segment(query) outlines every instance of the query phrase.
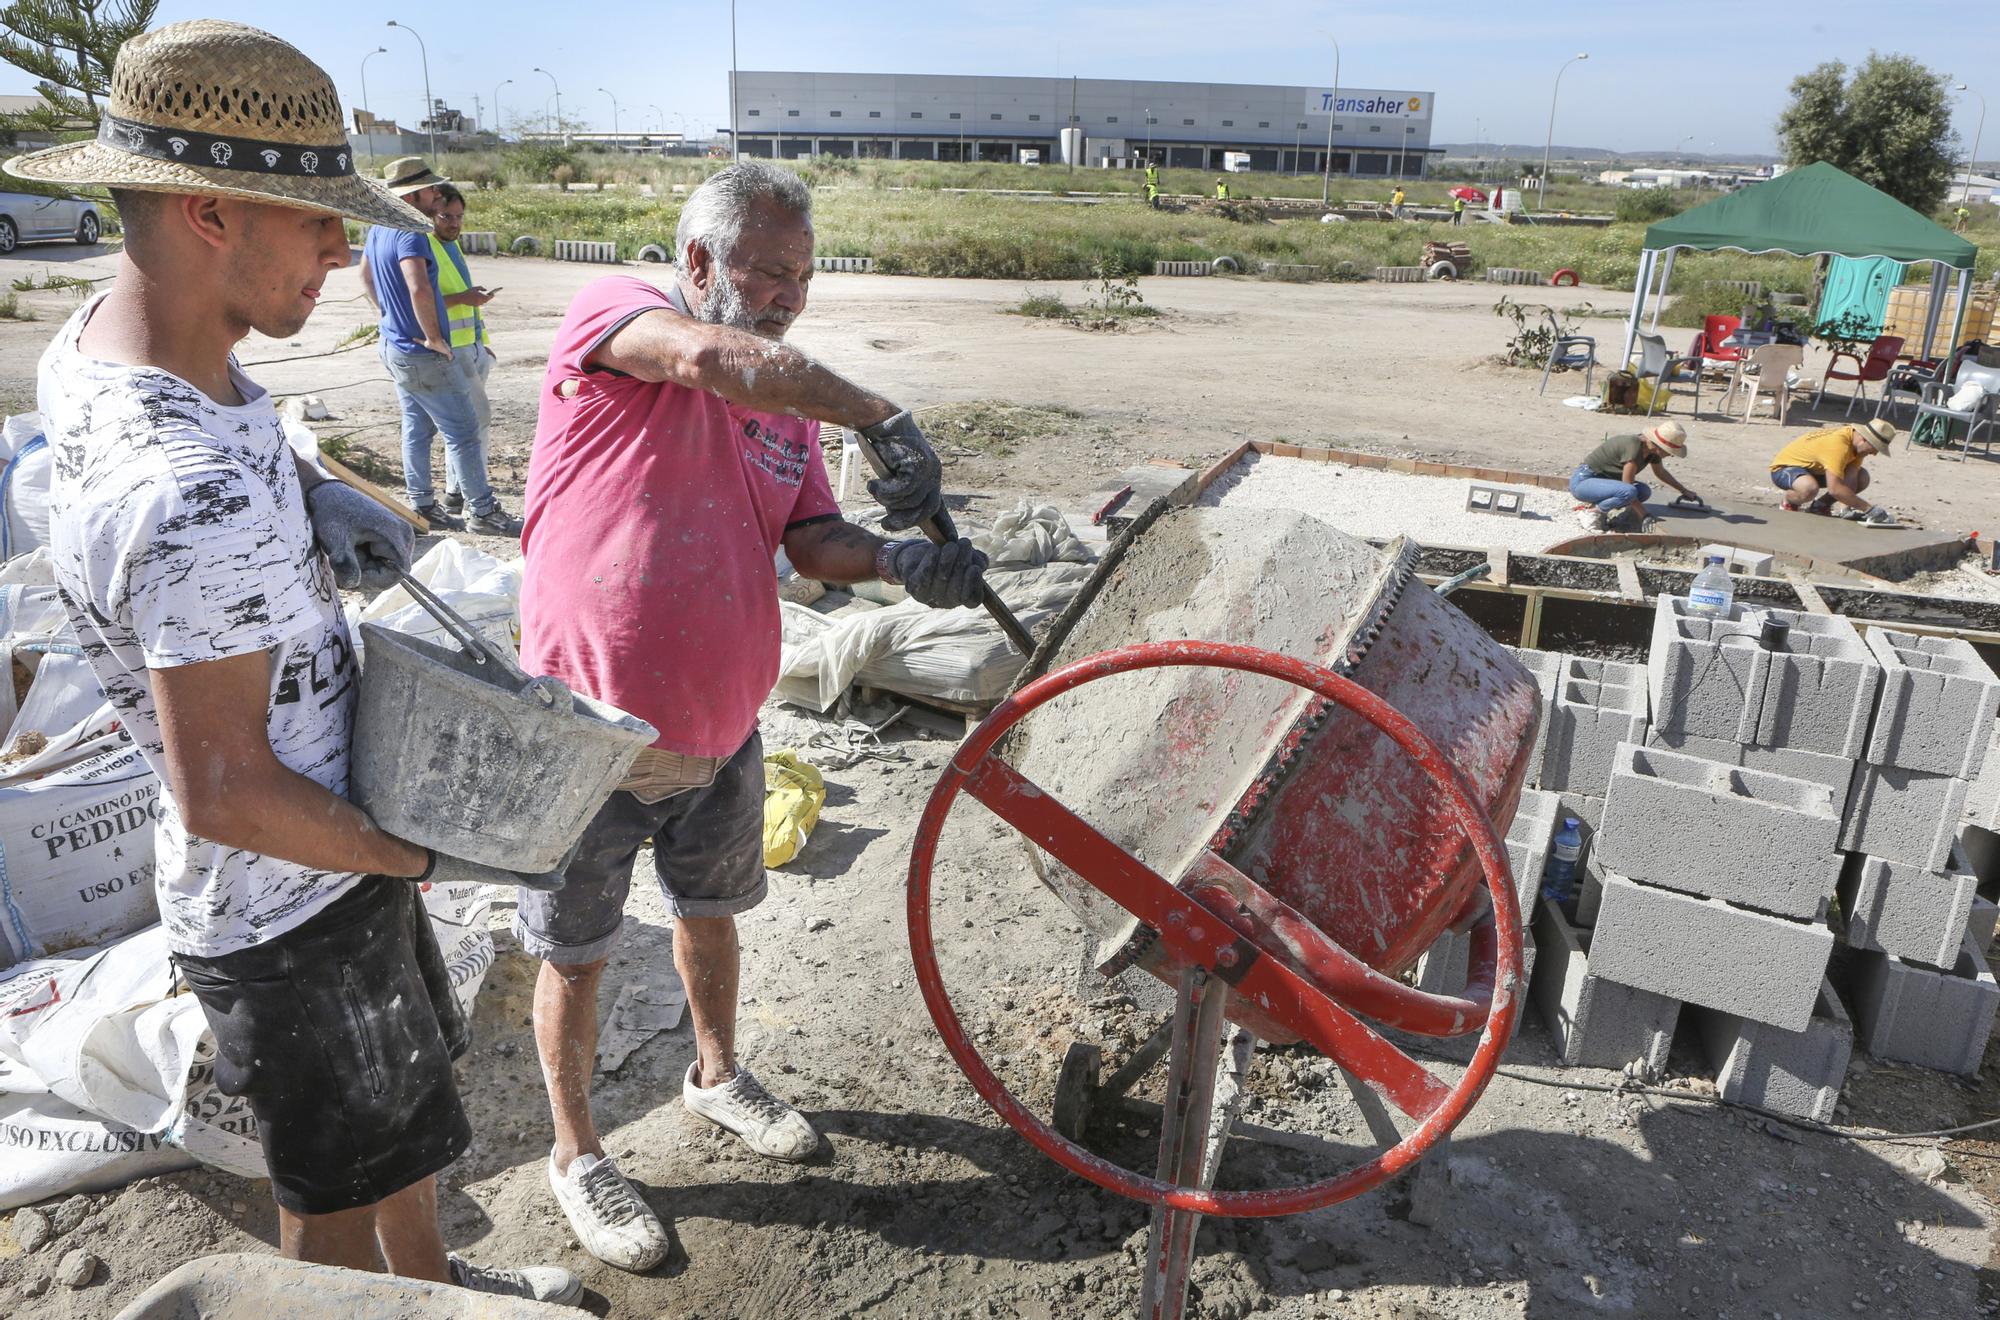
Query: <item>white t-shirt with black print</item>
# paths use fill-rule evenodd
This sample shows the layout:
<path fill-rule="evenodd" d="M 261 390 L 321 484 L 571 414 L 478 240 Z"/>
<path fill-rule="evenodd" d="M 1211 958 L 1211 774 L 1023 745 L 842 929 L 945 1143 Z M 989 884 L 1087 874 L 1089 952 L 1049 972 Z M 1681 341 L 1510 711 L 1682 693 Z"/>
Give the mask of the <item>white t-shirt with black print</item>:
<path fill-rule="evenodd" d="M 185 830 L 170 783 L 148 671 L 269 650 L 273 655 L 266 722 L 271 745 L 280 763 L 343 797 L 348 788 L 348 743 L 359 674 L 329 568 L 314 542 L 292 453 L 269 396 L 229 363 L 242 406 L 221 406 L 181 379 L 158 369 L 92 360 L 79 351 L 77 339 L 101 298 L 77 310 L 39 361 L 37 393 L 53 455 L 51 553 L 56 581 L 85 655 L 141 753 L 163 783 L 155 833 L 157 897 L 169 944 L 176 952 L 211 958 L 257 945 L 299 924 L 349 890 L 359 877 L 314 869 L 200 839 Z"/>

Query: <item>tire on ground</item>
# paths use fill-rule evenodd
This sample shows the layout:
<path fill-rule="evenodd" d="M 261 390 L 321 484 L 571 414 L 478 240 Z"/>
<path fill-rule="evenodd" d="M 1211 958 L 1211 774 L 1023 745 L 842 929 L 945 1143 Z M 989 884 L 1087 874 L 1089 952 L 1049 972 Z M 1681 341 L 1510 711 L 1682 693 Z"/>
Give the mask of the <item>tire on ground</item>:
<path fill-rule="evenodd" d="M 1452 262 L 1441 260 L 1430 266 L 1427 272 L 1427 278 L 1433 280 L 1454 280 L 1458 278 L 1458 270 Z"/>
<path fill-rule="evenodd" d="M 1219 274 L 1225 271 L 1232 273 L 1240 273 L 1240 266 L 1234 258 L 1227 256 L 1218 256 L 1211 261 L 1210 265 L 1211 273 Z"/>
<path fill-rule="evenodd" d="M 1551 276 L 1549 282 L 1552 287 L 1576 287 L 1580 281 L 1577 272 L 1571 268 L 1560 269 Z"/>
<path fill-rule="evenodd" d="M 647 244 L 639 249 L 637 257 L 641 262 L 664 263 L 670 261 L 670 255 L 667 249 L 659 244 Z"/>
<path fill-rule="evenodd" d="M 532 255 L 539 256 L 541 252 L 541 245 L 538 239 L 532 236 L 523 235 L 517 238 L 510 247 L 510 251 L 516 255 Z"/>

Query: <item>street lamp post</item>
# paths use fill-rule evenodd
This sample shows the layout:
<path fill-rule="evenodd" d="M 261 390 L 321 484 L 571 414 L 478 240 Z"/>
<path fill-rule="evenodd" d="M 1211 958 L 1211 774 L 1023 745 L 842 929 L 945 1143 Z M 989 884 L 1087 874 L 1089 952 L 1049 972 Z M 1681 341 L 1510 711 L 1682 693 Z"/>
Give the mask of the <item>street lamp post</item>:
<path fill-rule="evenodd" d="M 619 134 L 619 106 L 616 96 L 607 89 L 600 87 L 598 90 L 604 94 L 611 100 L 613 109 L 613 128 L 614 148 L 616 144 L 615 140 Z"/>
<path fill-rule="evenodd" d="M 387 21 L 387 26 L 399 28 L 409 33 L 419 41 L 425 88 L 426 122 L 431 126 L 429 130 L 430 153 L 434 163 L 441 161 L 437 148 L 435 127 L 436 119 L 436 104 L 432 97 L 428 76 L 427 49 L 421 36 L 413 29 L 392 19 Z"/>
<path fill-rule="evenodd" d="M 1542 174 L 1538 182 L 1538 208 L 1546 210 L 1546 191 L 1550 166 L 1550 156 L 1552 149 L 1553 127 L 1562 74 L 1570 63 L 1589 59 L 1587 52 L 1580 52 L 1562 65 L 1557 72 L 1552 95 Z"/>
<path fill-rule="evenodd" d="M 1954 87 L 1955 91 L 1971 93 L 1980 102 L 1980 114 L 1977 124 L 1972 152 L 1967 161 L 1966 174 L 1961 197 L 1961 207 L 1969 202 L 1970 183 L 1973 169 L 1976 163 L 1981 138 L 1983 134 L 1983 122 L 1986 111 L 1986 104 L 1981 94 L 1962 83 Z"/>
<path fill-rule="evenodd" d="M 1148 106 L 1144 111 L 1146 119 L 1146 161 L 1149 166 L 1153 164 L 1152 151 L 1152 131 L 1153 117 Z"/>
<path fill-rule="evenodd" d="M 730 125 L 732 162 L 740 162 L 742 158 L 739 139 L 738 94 L 738 68 L 736 6 L 735 0 L 731 0 L 730 14 L 731 38 Z M 778 153 L 774 144 L 774 155 Z"/>
<path fill-rule="evenodd" d="M 1335 121 L 1338 112 L 1341 51 L 1337 40 L 1330 37 L 1336 53 L 1332 94 L 1328 109 L 1328 123 L 1326 155 L 1323 164 L 1323 183 L 1322 204 L 1324 208 L 1330 206 L 1330 182 L 1331 160 L 1333 152 Z"/>
<path fill-rule="evenodd" d="M 500 88 L 511 84 L 512 79 L 505 79 L 495 85 L 493 103 L 495 108 L 494 123 L 495 138 L 498 139 L 501 129 L 502 114 L 500 96 Z"/>
<path fill-rule="evenodd" d="M 367 153 L 372 166 L 373 115 L 369 103 L 366 80 L 366 63 L 373 55 L 386 52 L 386 47 L 379 46 L 374 50 L 364 55 L 361 65 L 361 87 L 363 110 L 369 121 L 370 130 L 364 137 L 364 141 L 367 145 Z"/>
<path fill-rule="evenodd" d="M 536 66 L 531 71 L 542 73 L 552 84 L 555 109 L 553 121 L 547 117 L 547 104 L 545 100 L 545 126 L 550 135 L 554 137 L 556 126 L 560 121 L 561 117 L 559 84 L 553 74 L 543 68 Z"/>

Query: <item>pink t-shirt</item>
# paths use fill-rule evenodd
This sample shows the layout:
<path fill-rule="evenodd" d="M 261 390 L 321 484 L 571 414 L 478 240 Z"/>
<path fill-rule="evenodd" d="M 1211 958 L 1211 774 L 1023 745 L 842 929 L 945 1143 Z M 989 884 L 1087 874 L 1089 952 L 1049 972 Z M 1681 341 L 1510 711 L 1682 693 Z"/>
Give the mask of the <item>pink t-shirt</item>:
<path fill-rule="evenodd" d="M 530 674 L 547 674 L 655 725 L 659 747 L 691 756 L 730 756 L 745 742 L 777 677 L 781 637 L 774 556 L 788 527 L 839 515 L 811 421 L 742 408 L 715 394 L 668 383 L 648 383 L 583 361 L 637 314 L 660 309 L 683 314 L 666 293 L 634 277 L 596 280 L 575 296 L 558 331 L 544 379 L 526 493 L 523 530 L 522 665 Z M 570 379 L 580 383 L 575 396 L 563 398 L 557 388 Z"/>

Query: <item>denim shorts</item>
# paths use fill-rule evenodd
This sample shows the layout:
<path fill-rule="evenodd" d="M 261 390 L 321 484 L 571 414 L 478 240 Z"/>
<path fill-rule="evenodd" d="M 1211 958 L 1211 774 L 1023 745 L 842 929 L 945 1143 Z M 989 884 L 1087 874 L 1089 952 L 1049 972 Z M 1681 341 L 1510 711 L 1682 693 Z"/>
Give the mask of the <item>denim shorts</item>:
<path fill-rule="evenodd" d="M 718 769 L 713 782 L 646 805 L 630 792 L 616 791 L 586 829 L 559 891 L 520 890 L 513 931 L 525 952 L 557 964 L 586 964 L 606 958 L 617 942 L 638 849 L 651 842 L 655 873 L 671 916 L 699 918 L 734 916 L 759 904 L 768 892 L 763 857 L 764 770 L 761 737 L 755 733 Z"/>
<path fill-rule="evenodd" d="M 1772 470 L 1771 475 L 1772 484 L 1780 490 L 1789 491 L 1800 477 L 1809 477 L 1822 486 L 1826 485 L 1824 474 L 1806 468 L 1794 466 L 1786 466 Z"/>
<path fill-rule="evenodd" d="M 472 1132 L 455 1087 L 452 1063 L 470 1044 L 470 1032 L 414 882 L 373 876 L 291 931 L 247 949 L 213 958 L 174 955 L 174 961 L 202 1008 L 217 1044 L 216 1080 L 224 1094 L 246 1097 L 255 1115 L 276 1202 L 296 1214 L 327 1214 L 377 1203 L 452 1164 L 469 1146 Z"/>

